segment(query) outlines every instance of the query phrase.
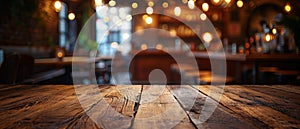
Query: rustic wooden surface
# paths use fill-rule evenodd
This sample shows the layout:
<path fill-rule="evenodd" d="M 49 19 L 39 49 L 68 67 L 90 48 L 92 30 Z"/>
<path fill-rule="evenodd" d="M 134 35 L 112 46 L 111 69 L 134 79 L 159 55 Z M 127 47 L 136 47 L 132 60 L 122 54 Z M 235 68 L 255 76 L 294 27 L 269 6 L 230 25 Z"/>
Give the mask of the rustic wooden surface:
<path fill-rule="evenodd" d="M 206 85 L 194 86 L 185 85 L 179 86 L 153 86 L 145 85 L 123 86 L 76 86 L 76 91 L 80 90 L 85 92 L 75 92 L 74 85 L 22 85 L 10 86 L 0 85 L 0 128 L 114 128 L 178 128 L 238 128 L 242 129 L 249 128 L 300 128 L 300 86 L 281 85 L 263 86 L 265 85 L 257 86 L 253 85 L 249 86 L 241 86 L 235 85 L 225 86 L 223 94 L 223 87 Z M 215 110 L 207 120 L 199 119 L 206 115 L 203 111 L 214 109 L 215 105 Z M 221 93 L 219 104 L 217 101 L 219 96 L 215 93 Z"/>

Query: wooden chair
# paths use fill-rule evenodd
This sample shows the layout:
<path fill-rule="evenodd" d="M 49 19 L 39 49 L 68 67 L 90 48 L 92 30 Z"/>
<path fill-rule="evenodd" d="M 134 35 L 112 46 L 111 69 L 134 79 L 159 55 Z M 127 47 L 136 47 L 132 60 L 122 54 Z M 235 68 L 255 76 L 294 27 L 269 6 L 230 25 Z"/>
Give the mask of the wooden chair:
<path fill-rule="evenodd" d="M 32 76 L 34 63 L 34 58 L 32 56 L 24 54 L 18 54 L 18 59 L 19 57 L 18 64 L 17 80 L 15 81 L 20 82 L 21 82 L 25 80 L 26 79 L 30 78 Z"/>
<path fill-rule="evenodd" d="M 11 52 L 13 53 L 9 53 L 5 54 L 4 61 L 0 69 L 0 83 L 3 84 L 15 84 L 20 83 L 24 80 L 30 77 L 31 77 L 33 69 L 34 59 L 33 57 L 25 54 L 15 53 L 17 52 Z"/>
<path fill-rule="evenodd" d="M 12 53 L 4 54 L 4 60 L 0 69 L 0 83 L 3 84 L 15 84 L 17 80 L 18 68 L 19 65 L 18 60 L 19 60 L 19 56 L 16 52 Z"/>

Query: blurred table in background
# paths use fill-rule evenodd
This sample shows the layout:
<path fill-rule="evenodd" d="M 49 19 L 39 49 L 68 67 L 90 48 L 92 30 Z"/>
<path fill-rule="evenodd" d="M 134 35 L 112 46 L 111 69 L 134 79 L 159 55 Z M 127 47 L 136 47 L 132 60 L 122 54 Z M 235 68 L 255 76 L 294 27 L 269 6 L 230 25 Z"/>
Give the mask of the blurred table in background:
<path fill-rule="evenodd" d="M 225 53 L 227 54 L 214 53 L 209 56 L 207 52 L 195 52 L 193 53 L 197 59 L 199 66 L 200 69 L 209 69 L 210 71 L 211 64 L 210 60 L 223 60 L 224 56 L 226 58 L 227 68 L 226 66 L 227 70 L 229 76 L 237 76 L 236 78 L 237 80 L 241 80 L 240 75 L 241 75 L 241 71 L 245 69 L 248 69 L 252 71 L 252 84 L 258 84 L 260 79 L 259 76 L 259 68 L 262 67 L 276 67 L 280 70 L 285 70 L 300 71 L 300 54 L 248 54 L 250 55 L 242 54 L 237 54 Z"/>
<path fill-rule="evenodd" d="M 47 66 L 51 65 L 56 67 L 57 68 L 64 68 L 66 72 L 66 77 L 64 82 L 61 83 L 66 84 L 73 84 L 72 74 L 75 76 L 88 77 L 91 79 L 92 74 L 96 74 L 94 73 L 90 73 L 90 71 L 96 71 L 97 73 L 97 70 L 91 70 L 98 68 L 98 63 L 101 63 L 105 65 L 110 65 L 111 61 L 113 57 L 109 56 L 99 56 L 95 57 L 64 57 L 60 59 L 58 58 L 53 58 L 35 59 L 34 62 L 35 66 L 42 66 L 47 65 Z M 75 66 L 79 67 L 79 64 L 82 69 L 83 70 L 77 71 L 75 72 L 77 73 L 72 73 L 72 66 L 74 67 Z M 107 70 L 103 72 L 109 72 Z"/>

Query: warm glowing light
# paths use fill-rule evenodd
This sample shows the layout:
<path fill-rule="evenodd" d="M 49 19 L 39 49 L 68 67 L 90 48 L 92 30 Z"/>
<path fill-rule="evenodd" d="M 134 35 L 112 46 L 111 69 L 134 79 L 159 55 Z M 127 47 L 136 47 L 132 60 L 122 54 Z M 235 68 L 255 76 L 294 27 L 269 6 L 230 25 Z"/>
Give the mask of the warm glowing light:
<path fill-rule="evenodd" d="M 132 19 L 132 15 L 127 15 L 126 18 L 127 21 L 131 21 Z"/>
<path fill-rule="evenodd" d="M 146 20 L 147 17 L 150 17 L 146 14 L 145 14 L 142 16 L 143 20 Z"/>
<path fill-rule="evenodd" d="M 151 7 L 147 7 L 146 9 L 146 13 L 150 15 L 153 14 L 153 8 Z"/>
<path fill-rule="evenodd" d="M 195 7 L 195 5 L 194 0 L 189 0 L 188 2 L 188 6 L 190 9 L 194 9 Z"/>
<path fill-rule="evenodd" d="M 111 47 L 116 49 L 119 45 L 117 42 L 112 42 L 111 45 Z"/>
<path fill-rule="evenodd" d="M 156 47 L 156 49 L 160 50 L 164 47 L 160 44 L 157 44 Z"/>
<path fill-rule="evenodd" d="M 70 20 L 74 20 L 76 16 L 75 15 L 74 13 L 69 13 L 68 16 L 69 21 Z"/>
<path fill-rule="evenodd" d="M 236 6 L 240 8 L 243 7 L 243 1 L 242 0 L 238 0 L 236 4 L 238 5 Z"/>
<path fill-rule="evenodd" d="M 137 34 L 140 35 L 144 33 L 144 30 L 143 32 L 144 28 L 143 26 L 136 26 L 135 29 Z"/>
<path fill-rule="evenodd" d="M 153 21 L 153 20 L 151 17 L 147 17 L 145 20 L 145 21 L 147 24 L 151 24 Z"/>
<path fill-rule="evenodd" d="M 265 36 L 265 39 L 268 43 L 271 39 L 271 36 L 272 35 L 268 34 Z"/>
<path fill-rule="evenodd" d="M 177 33 L 175 29 L 171 29 L 170 32 L 170 36 L 174 37 L 178 34 Z"/>
<path fill-rule="evenodd" d="M 109 22 L 109 17 L 105 16 L 107 17 L 104 17 L 104 22 L 107 22 L 105 23 Z"/>
<path fill-rule="evenodd" d="M 176 16 L 180 16 L 181 12 L 181 8 L 177 6 L 177 7 L 174 8 L 174 13 Z"/>
<path fill-rule="evenodd" d="M 205 42 L 206 43 L 210 43 L 211 42 L 213 38 L 211 33 L 207 32 L 205 32 L 202 37 L 202 38 Z"/>
<path fill-rule="evenodd" d="M 102 1 L 103 0 L 95 0 L 95 6 L 100 6 L 104 5 Z"/>
<path fill-rule="evenodd" d="M 142 50 L 146 50 L 147 49 L 147 45 L 146 44 L 142 44 L 141 47 Z"/>
<path fill-rule="evenodd" d="M 109 1 L 109 6 L 113 7 L 114 6 L 116 5 L 116 1 L 112 0 Z"/>
<path fill-rule="evenodd" d="M 134 8 L 134 9 L 138 7 L 138 4 L 134 2 L 133 4 L 132 2 L 132 8 Z"/>
<path fill-rule="evenodd" d="M 206 14 L 202 13 L 201 15 L 200 13 L 200 19 L 203 21 L 207 19 L 207 18 Z"/>
<path fill-rule="evenodd" d="M 290 12 L 292 8 L 289 3 L 287 3 L 284 8 L 286 12 Z"/>
<path fill-rule="evenodd" d="M 131 36 L 127 33 L 126 33 L 122 34 L 123 41 L 124 40 L 125 40 L 129 38 Z"/>
<path fill-rule="evenodd" d="M 275 35 L 277 32 L 278 31 L 274 28 L 272 29 L 272 33 Z"/>
<path fill-rule="evenodd" d="M 56 12 L 59 12 L 60 11 L 62 7 L 62 3 L 60 1 L 56 1 L 54 4 L 54 5 Z"/>
<path fill-rule="evenodd" d="M 209 10 L 209 6 L 208 3 L 203 3 L 202 6 L 202 10 L 206 12 L 207 11 Z"/>
<path fill-rule="evenodd" d="M 215 5 L 219 5 L 220 4 L 220 0 L 211 0 L 211 2 Z"/>
<path fill-rule="evenodd" d="M 225 1 L 228 5 L 231 1 L 232 0 L 225 0 Z"/>
<path fill-rule="evenodd" d="M 64 54 L 62 53 L 64 52 L 59 51 L 61 52 L 57 52 L 57 56 L 58 58 L 62 58 Z"/>
<path fill-rule="evenodd" d="M 165 8 L 169 8 L 167 7 L 169 6 L 167 2 L 163 2 L 162 6 Z"/>
<path fill-rule="evenodd" d="M 188 1 L 189 0 L 182 0 L 182 1 L 185 5 Z"/>
<path fill-rule="evenodd" d="M 154 5 L 154 4 L 151 0 L 149 3 L 148 1 L 148 6 L 151 7 L 155 6 Z"/>
<path fill-rule="evenodd" d="M 219 18 L 219 17 L 218 13 L 213 13 L 212 15 L 212 19 L 213 21 L 217 21 Z"/>
<path fill-rule="evenodd" d="M 185 18 L 187 21 L 191 21 L 193 18 L 193 16 L 189 14 L 185 16 L 187 17 Z"/>

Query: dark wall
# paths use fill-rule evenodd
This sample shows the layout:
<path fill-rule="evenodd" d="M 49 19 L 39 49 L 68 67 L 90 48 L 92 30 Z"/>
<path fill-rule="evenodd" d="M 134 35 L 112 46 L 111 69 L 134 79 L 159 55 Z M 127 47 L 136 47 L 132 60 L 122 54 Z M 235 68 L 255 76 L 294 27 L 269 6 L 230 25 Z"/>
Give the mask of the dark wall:
<path fill-rule="evenodd" d="M 53 3 L 56 1 L 44 0 L 2 0 L 0 3 L 0 18 L 1 16 L 0 25 L 0 46 L 15 45 L 24 45 L 29 46 L 33 45 L 42 46 L 53 46 L 58 44 L 58 13 L 54 11 Z"/>

